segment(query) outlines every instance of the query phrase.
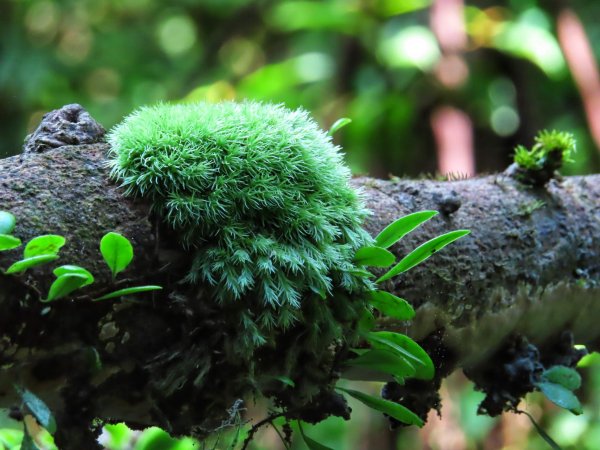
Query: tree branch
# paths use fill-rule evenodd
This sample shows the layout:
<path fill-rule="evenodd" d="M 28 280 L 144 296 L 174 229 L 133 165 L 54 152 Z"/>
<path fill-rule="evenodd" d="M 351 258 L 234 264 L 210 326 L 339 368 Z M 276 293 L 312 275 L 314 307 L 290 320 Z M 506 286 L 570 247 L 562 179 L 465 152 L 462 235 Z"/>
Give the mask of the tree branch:
<path fill-rule="evenodd" d="M 37 270 L 18 279 L 0 274 L 0 405 L 19 404 L 11 385 L 16 381 L 40 396 L 57 412 L 60 426 L 57 442 L 73 449 L 73 432 L 97 417 L 141 426 L 158 425 L 176 434 L 204 433 L 219 421 L 210 414 L 219 408 L 225 413 L 232 393 L 223 391 L 223 380 L 210 380 L 211 403 L 201 402 L 207 393 L 194 390 L 213 351 L 221 346 L 224 334 L 205 334 L 203 324 L 218 325 L 222 311 L 204 300 L 198 288 L 193 293 L 177 284 L 189 257 L 157 229 L 145 202 L 128 200 L 108 178 L 104 159 L 107 147 L 104 143 L 64 147 L 0 160 L 0 209 L 12 212 L 19 220 L 15 234 L 25 241 L 39 234 L 63 234 L 69 241 L 61 252 L 61 262 L 82 265 L 95 274 L 99 288 L 112 282 L 97 250 L 102 234 L 115 229 L 133 241 L 136 257 L 126 276 L 169 287 L 170 297 L 147 297 L 139 301 L 97 302 L 66 300 L 43 305 L 29 286 L 46 293 L 53 277 L 48 269 Z M 403 214 L 432 208 L 443 213 L 391 249 L 400 257 L 425 240 L 454 229 L 469 228 L 473 234 L 447 248 L 407 274 L 388 282 L 388 289 L 412 302 L 418 313 L 412 324 L 381 322 L 379 326 L 404 331 L 419 341 L 437 331 L 446 349 L 455 355 L 458 367 L 479 366 L 512 335 L 519 334 L 542 346 L 566 330 L 573 332 L 577 342 L 598 347 L 600 329 L 596 323 L 600 310 L 600 175 L 553 180 L 544 188 L 525 187 L 505 174 L 452 182 L 355 179 L 373 213 L 366 226 L 374 234 Z M 5 268 L 20 256 L 18 250 L 0 254 L 0 266 Z M 180 301 L 183 294 L 197 298 L 195 305 Z M 100 369 L 95 364 L 96 356 L 103 363 Z M 243 369 L 231 366 L 231 374 Z"/>

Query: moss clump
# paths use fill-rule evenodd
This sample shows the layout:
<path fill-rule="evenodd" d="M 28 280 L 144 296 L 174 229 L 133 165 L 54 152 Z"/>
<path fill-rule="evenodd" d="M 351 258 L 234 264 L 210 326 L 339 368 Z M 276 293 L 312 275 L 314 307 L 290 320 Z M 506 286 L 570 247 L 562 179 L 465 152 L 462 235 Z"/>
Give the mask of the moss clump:
<path fill-rule="evenodd" d="M 357 318 L 364 309 L 369 282 L 352 260 L 357 249 L 370 243 L 371 239 L 361 225 L 367 213 L 358 194 L 349 184 L 350 172 L 344 164 L 339 149 L 303 110 L 292 111 L 281 106 L 251 102 L 146 106 L 131 115 L 109 133 L 111 173 L 125 188 L 128 195 L 150 199 L 154 209 L 194 256 L 185 281 L 209 291 L 214 298 L 213 306 L 225 311 L 230 325 L 223 354 L 235 353 L 237 358 L 252 362 L 249 371 L 296 378 L 304 372 L 322 374 L 297 385 L 307 386 L 299 398 L 331 376 L 332 347 L 354 338 Z M 265 349 L 276 354 L 268 357 Z"/>
<path fill-rule="evenodd" d="M 515 151 L 514 160 L 517 167 L 517 178 L 524 183 L 539 186 L 543 185 L 554 176 L 556 171 L 561 168 L 564 163 L 571 162 L 571 158 L 576 148 L 576 141 L 571 133 L 555 131 L 549 131 L 543 130 L 536 136 L 534 146 L 530 149 L 520 146 L 516 147 Z"/>

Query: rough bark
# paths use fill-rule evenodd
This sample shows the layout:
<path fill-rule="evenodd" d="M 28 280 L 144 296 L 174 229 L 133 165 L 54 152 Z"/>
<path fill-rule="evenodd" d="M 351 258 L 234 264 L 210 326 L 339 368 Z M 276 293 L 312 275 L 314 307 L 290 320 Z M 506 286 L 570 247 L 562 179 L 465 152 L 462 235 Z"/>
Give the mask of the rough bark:
<path fill-rule="evenodd" d="M 557 339 L 565 331 L 573 332 L 576 342 L 598 347 L 600 328 L 596 323 L 600 310 L 600 175 L 554 179 L 544 188 L 525 187 L 505 174 L 452 182 L 396 180 L 391 182 L 358 177 L 354 183 L 363 190 L 367 204 L 374 213 L 366 225 L 373 234 L 401 215 L 424 209 L 440 210 L 441 214 L 391 249 L 400 257 L 420 243 L 443 232 L 461 228 L 471 229 L 471 235 L 447 248 L 410 272 L 389 282 L 390 290 L 414 303 L 418 314 L 412 324 L 381 322 L 381 327 L 398 329 L 421 341 L 436 334 L 437 348 L 453 358 L 449 369 L 482 367 L 511 336 L 520 335 L 542 348 Z M 58 415 L 60 448 L 83 448 L 90 420 L 97 417 L 142 425 L 155 424 L 178 433 L 190 432 L 196 424 L 204 424 L 203 411 L 183 389 L 179 395 L 175 359 L 201 365 L 202 355 L 211 352 L 209 336 L 197 341 L 198 329 L 189 319 L 202 312 L 183 309 L 175 296 L 159 301 L 148 298 L 133 302 L 92 302 L 93 293 L 74 299 L 47 304 L 38 301 L 54 278 L 49 271 L 39 270 L 20 278 L 0 276 L 0 407 L 17 403 L 12 385 L 16 381 L 44 398 Z M 61 262 L 84 265 L 96 275 L 99 292 L 112 289 L 110 278 L 97 250 L 100 236 L 115 229 L 133 240 L 136 254 L 135 264 L 127 272 L 127 280 L 171 285 L 187 256 L 159 235 L 146 203 L 125 198 L 117 186 L 109 180 L 104 158 L 107 147 L 104 143 L 62 147 L 40 153 L 34 152 L 0 161 L 0 209 L 11 211 L 19 219 L 15 233 L 25 241 L 36 235 L 51 233 L 62 234 L 69 240 L 61 252 Z M 0 267 L 5 268 L 20 256 L 18 250 L 0 254 Z M 101 370 L 94 367 L 96 351 L 103 363 Z M 168 403 L 160 403 L 169 389 L 174 389 Z M 219 390 L 218 379 L 212 388 Z"/>

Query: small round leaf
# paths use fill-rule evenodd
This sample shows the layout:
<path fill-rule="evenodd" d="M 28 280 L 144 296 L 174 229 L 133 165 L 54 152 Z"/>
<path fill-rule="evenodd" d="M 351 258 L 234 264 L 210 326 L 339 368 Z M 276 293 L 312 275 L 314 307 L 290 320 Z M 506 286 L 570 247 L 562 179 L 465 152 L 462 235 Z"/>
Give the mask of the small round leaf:
<path fill-rule="evenodd" d="M 581 377 L 577 370 L 566 366 L 558 365 L 549 368 L 543 372 L 542 376 L 545 380 L 562 386 L 570 390 L 577 390 L 581 385 Z"/>
<path fill-rule="evenodd" d="M 24 258 L 29 258 L 41 255 L 56 255 L 59 251 L 66 241 L 64 237 L 57 235 L 42 235 L 34 238 L 28 242 L 24 250 Z"/>
<path fill-rule="evenodd" d="M 572 391 L 561 385 L 550 382 L 540 382 L 535 384 L 546 397 L 546 398 L 560 407 L 571 411 L 573 414 L 578 415 L 582 414 L 582 408 L 578 399 Z"/>
<path fill-rule="evenodd" d="M 102 239 L 100 245 L 100 250 L 103 257 L 110 269 L 114 278 L 118 273 L 124 270 L 131 262 L 133 258 L 133 248 L 129 240 L 120 234 L 113 232 L 108 232 Z"/>
<path fill-rule="evenodd" d="M 18 261 L 13 264 L 7 269 L 5 273 L 8 274 L 18 273 L 26 271 L 27 269 L 42 265 L 55 260 L 59 258 L 59 256 L 54 254 L 49 255 L 41 255 L 35 256 Z"/>
<path fill-rule="evenodd" d="M 84 286 L 88 281 L 88 277 L 84 275 L 72 273 L 70 274 L 65 274 L 58 277 L 51 286 L 49 291 L 48 298 L 43 301 L 48 302 L 62 298 L 68 295 L 74 291 Z"/>
<path fill-rule="evenodd" d="M 13 249 L 19 247 L 21 244 L 21 240 L 13 236 L 5 234 L 0 234 L 0 251 L 4 251 Z"/>
<path fill-rule="evenodd" d="M 54 276 L 58 277 L 69 274 L 76 274 L 81 275 L 86 277 L 86 283 L 81 287 L 91 284 L 95 281 L 93 275 L 86 269 L 82 267 L 75 265 L 63 265 L 53 270 Z"/>

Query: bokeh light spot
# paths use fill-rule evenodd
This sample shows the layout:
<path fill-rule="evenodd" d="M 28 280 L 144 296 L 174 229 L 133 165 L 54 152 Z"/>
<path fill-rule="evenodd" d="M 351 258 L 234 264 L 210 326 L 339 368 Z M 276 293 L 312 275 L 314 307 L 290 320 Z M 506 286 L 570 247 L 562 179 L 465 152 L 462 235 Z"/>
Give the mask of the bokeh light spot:
<path fill-rule="evenodd" d="M 87 27 L 74 23 L 65 29 L 58 45 L 58 55 L 61 60 L 68 64 L 77 64 L 83 62 L 89 54 L 92 45 L 93 37 L 90 31 Z"/>
<path fill-rule="evenodd" d="M 239 76 L 244 75 L 264 64 L 264 54 L 258 45 L 252 41 L 242 38 L 232 38 L 224 43 L 219 52 L 219 57 L 222 63 L 232 71 L 235 75 Z"/>
<path fill-rule="evenodd" d="M 512 135 L 516 132 L 520 124 L 520 117 L 515 109 L 509 106 L 504 105 L 497 108 L 491 113 L 490 123 L 492 128 L 496 134 L 503 137 Z"/>
<path fill-rule="evenodd" d="M 91 72 L 87 77 L 85 81 L 85 87 L 91 98 L 100 102 L 109 102 L 115 99 L 119 94 L 121 87 L 121 78 L 117 72 L 110 68 L 100 68 Z"/>
<path fill-rule="evenodd" d="M 187 15 L 176 15 L 167 18 L 160 23 L 158 27 L 157 34 L 159 43 L 164 52 L 171 56 L 178 56 L 188 51 L 193 47 L 197 40 L 197 33 L 195 24 Z"/>
<path fill-rule="evenodd" d="M 25 25 L 30 35 L 33 39 L 35 43 L 42 45 L 51 41 L 57 33 L 60 16 L 58 9 L 55 4 L 49 1 L 40 1 L 42 2 L 33 3 L 28 9 L 24 19 Z"/>
<path fill-rule="evenodd" d="M 379 53 L 381 58 L 389 65 L 393 67 L 416 67 L 424 71 L 431 69 L 437 62 L 440 57 L 440 51 L 435 37 L 431 31 L 427 28 L 422 26 L 412 26 L 402 29 L 390 37 L 384 39 L 380 44 Z"/>
<path fill-rule="evenodd" d="M 513 105 L 516 99 L 516 89 L 513 82 L 509 78 L 503 77 L 498 77 L 491 82 L 488 91 L 489 98 L 494 105 Z"/>
<path fill-rule="evenodd" d="M 198 87 L 192 91 L 184 98 L 184 102 L 196 102 L 200 101 L 217 102 L 228 100 L 234 100 L 236 96 L 236 90 L 231 84 L 223 80 L 219 80 L 211 84 Z"/>
<path fill-rule="evenodd" d="M 295 66 L 296 72 L 300 80 L 307 83 L 314 82 L 329 78 L 332 75 L 334 67 L 330 57 L 323 53 L 307 53 L 297 57 L 295 60 Z"/>

